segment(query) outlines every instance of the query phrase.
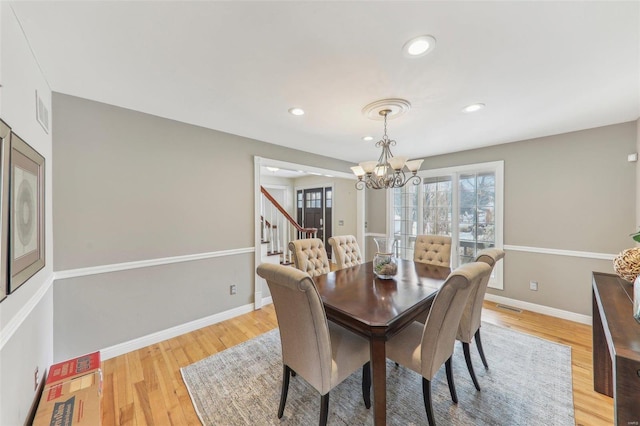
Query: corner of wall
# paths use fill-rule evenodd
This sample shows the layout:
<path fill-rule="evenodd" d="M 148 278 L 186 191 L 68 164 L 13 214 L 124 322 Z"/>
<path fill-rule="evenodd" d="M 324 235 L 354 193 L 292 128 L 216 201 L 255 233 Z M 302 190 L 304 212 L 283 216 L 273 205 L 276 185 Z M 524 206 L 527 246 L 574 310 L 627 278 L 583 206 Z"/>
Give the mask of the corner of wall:
<path fill-rule="evenodd" d="M 37 121 L 36 91 L 46 107 L 51 112 L 51 91 L 18 20 L 9 2 L 0 2 L 0 75 L 2 79 L 1 117 L 14 132 L 45 157 L 45 267 L 33 276 L 0 304 L 0 412 L 0 424 L 24 424 L 36 394 L 34 387 L 34 373 L 36 369 L 40 382 L 53 359 L 53 293 L 51 287 L 53 279 L 52 233 L 52 154 L 51 120 L 48 116 L 49 127 L 48 131 Z"/>

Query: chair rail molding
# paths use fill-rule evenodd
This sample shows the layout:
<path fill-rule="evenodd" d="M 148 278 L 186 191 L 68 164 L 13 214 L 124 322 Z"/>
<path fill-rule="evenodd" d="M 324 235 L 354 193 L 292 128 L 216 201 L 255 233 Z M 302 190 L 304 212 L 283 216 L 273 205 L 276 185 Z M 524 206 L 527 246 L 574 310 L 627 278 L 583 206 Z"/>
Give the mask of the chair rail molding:
<path fill-rule="evenodd" d="M 9 322 L 0 329 L 0 352 L 6 343 L 7 343 L 38 304 L 53 284 L 55 278 L 51 273 L 37 291 L 33 294 L 17 313 L 13 316 Z"/>
<path fill-rule="evenodd" d="M 511 245 L 504 244 L 503 249 L 509 251 L 516 251 L 533 253 L 565 256 L 587 258 L 603 260 L 613 260 L 618 254 L 612 254 L 593 252 L 558 249 L 534 247 L 529 246 Z"/>
<path fill-rule="evenodd" d="M 193 254 L 160 258 L 104 265 L 82 268 L 58 271 L 54 272 L 54 279 L 57 280 L 99 274 L 149 267 L 183 262 L 187 262 L 218 257 L 228 256 L 255 252 L 255 247 L 247 247 L 245 248 L 233 249 Z"/>

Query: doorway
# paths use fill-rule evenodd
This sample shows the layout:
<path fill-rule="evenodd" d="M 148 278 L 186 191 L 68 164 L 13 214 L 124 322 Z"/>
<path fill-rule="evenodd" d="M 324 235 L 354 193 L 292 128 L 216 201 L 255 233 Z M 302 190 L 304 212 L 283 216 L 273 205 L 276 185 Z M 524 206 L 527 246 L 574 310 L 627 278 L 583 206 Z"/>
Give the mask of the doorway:
<path fill-rule="evenodd" d="M 343 179 L 350 182 L 344 188 L 349 188 L 344 194 L 346 202 L 339 203 L 355 215 L 347 225 L 354 225 L 348 232 L 355 235 L 361 247 L 364 247 L 365 223 L 364 207 L 365 203 L 365 191 L 357 191 L 352 187 L 356 177 L 351 173 L 314 167 L 297 163 L 293 163 L 254 156 L 254 219 L 256 226 L 254 226 L 254 253 L 261 253 L 262 246 L 261 233 L 261 213 L 262 195 L 261 191 L 262 181 L 262 167 L 271 167 L 304 174 Z M 266 303 L 270 303 L 270 295 L 267 284 L 262 278 L 255 274 L 254 300 L 254 308 L 258 309 Z M 325 208 L 332 207 L 334 199 L 341 199 L 340 191 L 336 192 L 335 186 L 329 195 L 325 193 Z M 345 225 L 342 213 L 333 221 L 333 214 L 339 214 L 339 209 L 332 209 L 328 217 L 330 221 L 336 222 L 339 230 Z M 297 189 L 293 184 L 291 195 L 293 202 L 291 214 L 296 220 L 297 198 Z M 305 187 L 310 188 L 325 187 L 329 186 L 322 183 L 314 184 L 310 183 Z M 261 256 L 257 254 L 254 258 L 254 271 L 261 262 Z M 326 234 L 326 216 L 323 228 L 325 240 L 329 238 Z M 298 188 L 303 189 L 302 183 Z M 331 200 L 328 207 L 327 200 Z M 277 182 L 268 182 L 273 185 Z"/>
<path fill-rule="evenodd" d="M 297 220 L 300 225 L 306 228 L 317 228 L 317 238 L 321 239 L 326 247 L 328 247 L 328 240 L 332 235 L 332 218 L 333 196 L 333 190 L 331 186 L 306 189 L 300 189 L 296 191 L 296 204 Z M 327 250 L 329 258 L 331 258 L 331 250 Z"/>

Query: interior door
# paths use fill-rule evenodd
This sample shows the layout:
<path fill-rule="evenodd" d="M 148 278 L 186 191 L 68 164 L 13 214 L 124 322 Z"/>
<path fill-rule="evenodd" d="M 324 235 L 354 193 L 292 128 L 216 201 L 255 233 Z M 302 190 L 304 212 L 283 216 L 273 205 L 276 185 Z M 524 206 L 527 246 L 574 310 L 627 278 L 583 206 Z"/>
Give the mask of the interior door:
<path fill-rule="evenodd" d="M 303 195 L 305 202 L 304 209 L 303 226 L 306 228 L 318 228 L 317 237 L 324 241 L 323 217 L 324 197 L 324 192 L 323 188 L 314 188 L 312 189 L 307 189 L 303 190 Z"/>
<path fill-rule="evenodd" d="M 320 187 L 296 191 L 298 203 L 297 208 L 297 220 L 304 228 L 317 228 L 317 238 L 321 239 L 327 248 L 328 246 L 328 240 L 331 236 L 331 219 L 332 197 L 331 187 L 324 188 Z M 331 249 L 327 250 L 329 258 L 331 258 Z"/>

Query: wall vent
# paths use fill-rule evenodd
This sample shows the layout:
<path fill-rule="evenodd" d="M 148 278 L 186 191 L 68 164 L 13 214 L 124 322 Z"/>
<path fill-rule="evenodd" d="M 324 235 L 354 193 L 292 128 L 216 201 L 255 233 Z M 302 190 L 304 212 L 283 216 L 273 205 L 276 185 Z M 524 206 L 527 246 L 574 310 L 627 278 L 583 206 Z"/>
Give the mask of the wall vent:
<path fill-rule="evenodd" d="M 496 306 L 497 308 L 507 310 L 518 313 L 522 313 L 522 310 L 518 308 L 502 304 L 496 304 Z"/>
<path fill-rule="evenodd" d="M 47 134 L 49 133 L 49 111 L 46 104 L 39 95 L 36 89 L 36 118 Z"/>

